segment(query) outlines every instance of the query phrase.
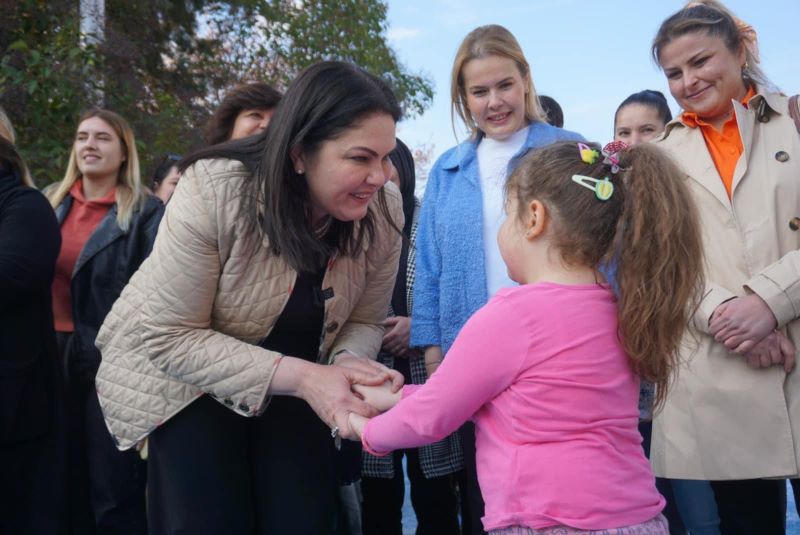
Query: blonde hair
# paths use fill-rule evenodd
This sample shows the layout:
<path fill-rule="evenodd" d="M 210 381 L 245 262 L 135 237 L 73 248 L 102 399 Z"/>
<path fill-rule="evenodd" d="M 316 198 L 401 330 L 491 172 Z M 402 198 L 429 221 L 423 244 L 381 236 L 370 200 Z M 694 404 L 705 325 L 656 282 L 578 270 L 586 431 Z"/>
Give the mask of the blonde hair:
<path fill-rule="evenodd" d="M 12 145 L 16 145 L 16 134 L 10 119 L 3 108 L 0 106 L 0 136 L 9 141 Z M 34 183 L 31 177 L 28 169 L 24 162 L 20 161 L 21 165 L 21 179 L 23 184 L 30 187 L 35 187 Z"/>
<path fill-rule="evenodd" d="M 121 229 L 128 231 L 133 213 L 143 204 L 147 195 L 141 185 L 139 161 L 133 132 L 129 124 L 120 115 L 108 110 L 95 108 L 87 111 L 80 117 L 78 125 L 89 118 L 97 117 L 109 125 L 119 137 L 125 159 L 118 172 L 116 189 L 117 223 Z M 77 179 L 82 177 L 77 164 L 77 156 L 73 142 L 66 171 L 64 177 L 48 195 L 51 205 L 55 208 L 60 205 Z"/>
<path fill-rule="evenodd" d="M 451 121 L 455 132 L 455 117 L 458 116 L 470 130 L 473 137 L 478 135 L 479 130 L 466 103 L 466 89 L 464 85 L 463 70 L 466 64 L 473 59 L 481 59 L 490 56 L 496 56 L 510 59 L 516 64 L 523 79 L 525 91 L 525 118 L 528 123 L 535 121 L 546 122 L 546 116 L 539 102 L 530 71 L 530 67 L 518 42 L 511 32 L 501 25 L 485 25 L 475 29 L 466 36 L 459 47 L 454 62 L 451 75 Z"/>
<path fill-rule="evenodd" d="M 707 35 L 721 39 L 731 53 L 738 54 L 743 48 L 745 53 L 745 64 L 740 75 L 746 88 L 759 85 L 774 90 L 774 86 L 759 65 L 760 60 L 755 29 L 737 17 L 723 4 L 717 0 L 700 0 L 687 3 L 682 9 L 663 21 L 653 41 L 651 51 L 653 59 L 661 67 L 660 54 L 664 47 L 674 39 L 693 32 L 706 32 Z"/>

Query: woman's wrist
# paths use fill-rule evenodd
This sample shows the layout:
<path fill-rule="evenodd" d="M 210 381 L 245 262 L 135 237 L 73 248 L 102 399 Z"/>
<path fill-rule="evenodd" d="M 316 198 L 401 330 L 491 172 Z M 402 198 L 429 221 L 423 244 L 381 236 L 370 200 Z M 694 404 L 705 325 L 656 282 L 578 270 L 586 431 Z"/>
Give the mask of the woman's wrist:
<path fill-rule="evenodd" d="M 309 382 L 311 382 L 316 375 L 318 365 L 308 361 L 294 357 L 286 356 L 282 356 L 276 364 L 276 369 L 268 390 L 268 394 L 273 395 L 288 395 L 301 398 L 304 398 L 304 393 Z"/>

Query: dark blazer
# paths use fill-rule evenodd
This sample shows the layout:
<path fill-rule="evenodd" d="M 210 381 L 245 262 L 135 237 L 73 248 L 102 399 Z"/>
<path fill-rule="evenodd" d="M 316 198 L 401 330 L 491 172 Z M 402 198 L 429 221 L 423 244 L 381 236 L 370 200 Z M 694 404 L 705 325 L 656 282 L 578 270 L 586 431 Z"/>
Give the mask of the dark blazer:
<path fill-rule="evenodd" d="M 50 205 L 41 193 L 22 184 L 19 178 L 0 163 L 0 446 L 31 439 L 48 432 L 53 422 L 58 363 L 51 304 L 51 287 L 61 243 L 59 228 Z"/>
<path fill-rule="evenodd" d="M 98 331 L 111 308 L 130 278 L 151 251 L 164 208 L 160 200 L 153 196 L 148 196 L 145 203 L 133 214 L 129 230 L 123 231 L 117 223 L 117 204 L 113 205 L 89 238 L 80 253 L 73 270 L 71 284 L 72 313 L 75 330 L 71 345 L 67 370 L 93 380 L 102 356 L 94 344 Z M 73 198 L 68 195 L 56 209 L 56 215 L 59 225 L 65 220 L 72 206 Z"/>

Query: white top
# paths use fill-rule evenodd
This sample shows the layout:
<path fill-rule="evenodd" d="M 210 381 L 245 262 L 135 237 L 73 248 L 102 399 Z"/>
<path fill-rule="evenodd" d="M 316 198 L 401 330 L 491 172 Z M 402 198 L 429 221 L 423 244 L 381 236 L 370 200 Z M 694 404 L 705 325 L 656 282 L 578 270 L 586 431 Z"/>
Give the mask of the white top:
<path fill-rule="evenodd" d="M 484 252 L 488 297 L 492 298 L 499 289 L 517 285 L 509 277 L 497 243 L 497 234 L 505 218 L 503 190 L 508 174 L 508 165 L 511 159 L 522 147 L 528 135 L 528 127 L 525 127 L 504 140 L 496 140 L 486 137 L 481 140 L 477 148 L 477 154 L 482 202 L 483 232 Z"/>

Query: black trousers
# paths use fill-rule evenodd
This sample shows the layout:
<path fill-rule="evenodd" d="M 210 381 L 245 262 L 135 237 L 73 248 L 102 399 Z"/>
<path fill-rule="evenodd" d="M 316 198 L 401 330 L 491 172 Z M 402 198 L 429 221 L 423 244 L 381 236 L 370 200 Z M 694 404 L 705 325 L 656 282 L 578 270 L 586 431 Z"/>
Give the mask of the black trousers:
<path fill-rule="evenodd" d="M 180 534 L 200 535 L 205 534 L 324 535 L 332 533 L 335 522 L 337 489 L 333 442 L 328 428 L 301 399 L 276 395 L 262 415 L 254 418 L 240 416 L 207 396 L 202 396 L 150 435 L 148 466 L 148 523 L 151 535 Z"/>
<path fill-rule="evenodd" d="M 113 442 L 104 421 L 94 383 L 94 374 L 85 374 L 85 368 L 73 358 L 65 358 L 65 375 L 66 379 L 64 400 L 67 468 L 67 507 L 70 532 L 79 535 L 99 533 L 128 534 L 135 535 L 147 533 L 145 505 L 146 466 L 135 450 L 119 451 Z M 68 335 L 59 332 L 57 338 L 62 355 L 68 356 Z"/>
<path fill-rule="evenodd" d="M 725 481 L 712 481 L 711 484 L 714 491 L 720 518 L 720 528 L 722 535 L 783 535 L 785 531 L 786 509 L 786 483 L 784 479 L 778 480 L 753 479 L 749 480 Z"/>
<path fill-rule="evenodd" d="M 0 535 L 18 535 L 22 534 L 41 535 L 59 535 L 65 532 L 65 464 L 62 434 L 55 427 L 50 433 L 34 439 L 0 446 Z"/>
<path fill-rule="evenodd" d="M 448 475 L 427 479 L 421 469 L 418 449 L 393 452 L 394 472 L 394 479 L 382 478 L 362 477 L 361 483 L 362 495 L 362 535 L 402 535 L 402 509 L 405 487 L 402 466 L 402 455 L 406 455 L 411 501 L 417 518 L 418 526 L 415 535 L 457 535 L 461 533 L 458 522 L 457 501 L 455 491 L 455 475 Z"/>
<path fill-rule="evenodd" d="M 458 481 L 459 488 L 463 535 L 485 535 L 481 519 L 484 514 L 485 506 L 478 480 L 476 464 L 475 429 L 473 422 L 467 422 L 458 430 L 462 441 L 464 468 L 459 474 Z"/>

